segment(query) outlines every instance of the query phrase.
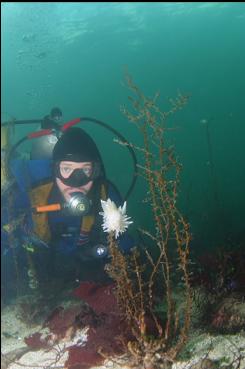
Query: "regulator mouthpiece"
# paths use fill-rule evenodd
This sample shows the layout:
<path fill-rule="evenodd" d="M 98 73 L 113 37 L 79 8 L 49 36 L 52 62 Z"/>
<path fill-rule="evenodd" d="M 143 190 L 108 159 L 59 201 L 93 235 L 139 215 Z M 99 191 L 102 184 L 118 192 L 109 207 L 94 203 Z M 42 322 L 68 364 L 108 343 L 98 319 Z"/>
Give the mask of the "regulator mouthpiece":
<path fill-rule="evenodd" d="M 66 207 L 74 213 L 74 214 L 83 216 L 87 214 L 89 211 L 91 206 L 91 202 L 86 195 L 80 192 L 75 192 L 71 194 L 71 198 L 67 204 Z"/>

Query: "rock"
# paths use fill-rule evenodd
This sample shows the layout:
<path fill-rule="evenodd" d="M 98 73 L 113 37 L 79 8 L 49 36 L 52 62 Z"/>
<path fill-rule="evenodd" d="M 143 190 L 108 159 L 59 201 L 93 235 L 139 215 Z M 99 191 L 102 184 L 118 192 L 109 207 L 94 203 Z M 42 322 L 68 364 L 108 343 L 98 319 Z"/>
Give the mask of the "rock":
<path fill-rule="evenodd" d="M 30 351 L 30 348 L 28 347 L 20 347 L 22 348 L 15 349 L 9 352 L 5 353 L 6 354 L 1 353 L 1 369 L 7 369 L 9 365 L 10 364 L 15 361 L 19 359 L 28 352 Z"/>
<path fill-rule="evenodd" d="M 217 369 L 217 363 L 209 359 L 201 359 L 200 361 L 195 364 L 194 363 L 192 367 L 190 368 L 194 369 Z"/>

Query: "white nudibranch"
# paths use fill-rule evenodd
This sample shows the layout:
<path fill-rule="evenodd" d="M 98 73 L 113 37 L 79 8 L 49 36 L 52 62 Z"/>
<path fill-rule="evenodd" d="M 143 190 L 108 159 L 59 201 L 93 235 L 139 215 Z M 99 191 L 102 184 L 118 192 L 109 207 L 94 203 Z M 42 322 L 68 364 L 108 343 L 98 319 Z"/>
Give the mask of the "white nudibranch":
<path fill-rule="evenodd" d="M 103 212 L 98 213 L 103 216 L 103 222 L 102 227 L 104 231 L 108 233 L 112 231 L 115 232 L 115 238 L 118 238 L 119 234 L 124 232 L 133 221 L 128 220 L 131 218 L 126 215 L 126 202 L 124 202 L 123 206 L 117 207 L 115 203 L 109 199 L 105 201 L 101 200 L 101 204 L 102 206 Z"/>

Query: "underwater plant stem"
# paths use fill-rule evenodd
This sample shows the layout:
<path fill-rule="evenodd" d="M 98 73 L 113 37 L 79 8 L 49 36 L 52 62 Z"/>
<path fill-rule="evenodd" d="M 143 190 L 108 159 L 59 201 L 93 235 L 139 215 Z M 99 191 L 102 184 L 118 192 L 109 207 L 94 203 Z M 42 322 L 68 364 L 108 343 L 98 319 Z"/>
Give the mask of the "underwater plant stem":
<path fill-rule="evenodd" d="M 154 217 L 157 227 L 159 233 L 159 237 L 158 244 L 160 250 L 160 254 L 153 269 L 149 282 L 149 288 L 150 306 L 152 303 L 152 290 L 154 277 L 156 273 L 159 268 L 160 262 L 162 265 L 164 278 L 166 290 L 167 306 L 167 321 L 164 335 L 166 341 L 169 337 L 170 333 L 170 323 L 172 319 L 172 307 L 173 305 L 171 296 L 170 279 L 170 275 L 169 262 L 167 253 L 166 248 L 166 240 L 164 237 L 163 227 L 161 219 L 158 213 L 159 206 L 157 200 L 157 192 L 159 189 L 159 181 L 156 181 L 156 176 L 153 176 L 152 164 L 151 160 L 149 139 L 147 132 L 146 124 L 142 128 L 143 134 L 144 143 L 145 151 L 145 166 L 147 170 L 146 173 L 150 190 L 151 197 L 152 201 L 151 201 Z M 164 180 L 162 178 L 160 189 L 164 188 L 163 184 Z M 162 156 L 163 149 L 159 150 Z M 161 262 L 164 257 L 164 263 Z M 162 202 L 165 207 L 164 201 Z"/>
<path fill-rule="evenodd" d="M 129 323 L 132 324 L 137 320 L 136 315 L 138 310 L 137 301 L 135 298 L 133 286 L 132 281 L 129 275 L 127 262 L 124 255 L 119 250 L 116 242 L 114 232 L 108 232 L 108 240 L 109 250 L 111 258 L 111 262 L 108 266 L 107 271 L 110 276 L 115 280 L 116 284 L 116 295 L 119 306 L 125 314 L 125 316 Z"/>
<path fill-rule="evenodd" d="M 148 236 L 156 245 L 157 256 L 150 249 L 144 249 L 150 269 L 145 275 L 146 264 L 142 265 L 137 251 L 126 257 L 121 254 L 112 235 L 108 239 L 111 255 L 110 274 L 116 282 L 118 302 L 130 326 L 134 339 L 127 344 L 128 353 L 135 368 L 143 367 L 148 369 L 169 367 L 187 340 L 190 322 L 192 299 L 188 268 L 189 248 L 191 236 L 188 224 L 176 206 L 181 166 L 175 158 L 175 153 L 172 147 L 165 147 L 166 118 L 177 110 L 182 108 L 188 100 L 181 95 L 170 101 L 172 107 L 168 112 L 162 112 L 155 103 L 159 93 L 152 99 L 147 98 L 133 83 L 131 78 L 126 76 L 129 89 L 137 95 L 129 98 L 135 113 L 122 109 L 124 113 L 130 122 L 134 123 L 140 131 L 143 143 L 140 151 L 143 161 L 143 165 L 137 165 L 141 172 L 142 177 L 147 181 L 149 198 L 152 218 L 155 228 L 153 234 L 142 229 L 142 233 Z M 185 304 L 183 321 L 179 319 L 178 309 L 174 298 L 172 286 L 175 274 L 184 279 Z M 164 323 L 154 310 L 155 306 L 153 290 L 159 280 L 163 292 L 167 311 L 164 314 Z M 147 327 L 149 317 L 155 329 L 154 337 L 150 336 Z M 134 148 L 140 149 L 131 144 Z"/>
<path fill-rule="evenodd" d="M 16 297 L 18 298 L 20 295 L 20 279 L 21 281 L 19 269 L 17 252 L 16 247 L 16 242 L 18 242 L 15 238 L 12 231 L 10 231 L 9 236 L 9 242 L 12 253 L 14 266 L 15 273 L 16 279 Z M 8 219 L 12 219 L 11 214 L 14 207 L 12 195 L 11 197 L 11 193 L 8 197 L 8 212 L 9 214 L 7 216 Z"/>

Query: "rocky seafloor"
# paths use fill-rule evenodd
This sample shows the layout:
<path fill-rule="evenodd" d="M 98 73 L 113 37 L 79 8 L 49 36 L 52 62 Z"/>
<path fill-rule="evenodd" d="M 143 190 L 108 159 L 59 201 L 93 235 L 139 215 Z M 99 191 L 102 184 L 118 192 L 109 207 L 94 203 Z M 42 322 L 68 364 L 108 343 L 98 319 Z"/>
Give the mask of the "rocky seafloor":
<path fill-rule="evenodd" d="M 17 301 L 2 308 L 1 321 L 1 338 L 2 344 L 1 365 L 1 369 L 19 369 L 23 368 L 36 369 L 60 369 L 64 368 L 69 369 L 68 360 L 69 352 L 69 348 L 74 347 L 84 348 L 85 354 L 89 327 L 89 320 L 88 326 L 74 330 L 71 323 L 66 324 L 63 328 L 63 334 L 58 337 L 58 333 L 46 326 L 37 319 L 32 322 L 27 320 L 24 315 L 23 306 L 23 299 L 21 304 Z M 242 327 L 231 333 L 221 333 L 209 332 L 203 327 L 198 329 L 196 322 L 195 326 L 191 328 L 189 340 L 183 351 L 176 362 L 172 364 L 172 369 L 213 369 L 217 368 L 238 369 L 245 369 L 245 333 Z M 131 366 L 125 359 L 120 361 L 120 354 L 118 359 L 108 357 L 101 365 L 89 366 L 88 362 L 81 363 L 81 369 L 88 368 L 105 369 L 125 369 Z M 72 308 L 76 312 L 79 307 L 75 301 L 70 302 L 66 300 L 63 304 L 64 312 L 67 307 Z M 243 303 L 238 309 L 245 308 Z M 43 347 L 39 345 L 40 341 L 44 343 Z M 63 305 L 60 302 L 59 308 Z M 38 344 L 35 345 L 35 338 Z M 27 345 L 31 341 L 32 345 Z M 78 365 L 76 369 L 80 369 Z"/>

